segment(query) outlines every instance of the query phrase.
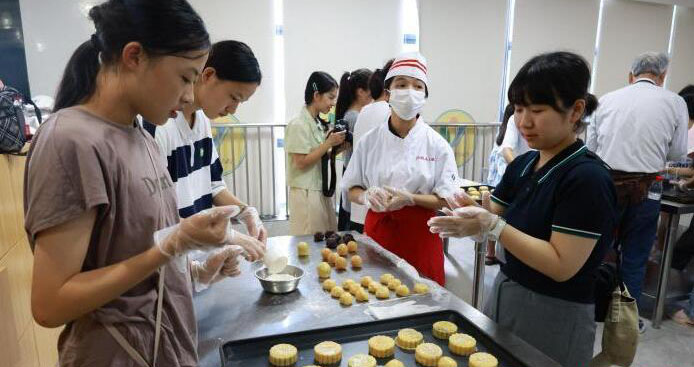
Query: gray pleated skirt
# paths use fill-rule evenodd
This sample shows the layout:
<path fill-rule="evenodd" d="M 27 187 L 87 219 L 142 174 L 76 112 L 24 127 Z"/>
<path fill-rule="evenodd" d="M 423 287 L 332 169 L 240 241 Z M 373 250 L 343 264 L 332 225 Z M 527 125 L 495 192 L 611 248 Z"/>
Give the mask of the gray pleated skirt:
<path fill-rule="evenodd" d="M 596 327 L 594 320 L 595 305 L 577 303 L 543 295 L 535 292 L 507 278 L 503 273 L 499 272 L 495 280 L 493 289 L 484 309 L 485 314 L 500 325 L 508 329 L 528 343 L 565 367 L 582 367 L 588 365 L 593 356 L 593 351 Z"/>

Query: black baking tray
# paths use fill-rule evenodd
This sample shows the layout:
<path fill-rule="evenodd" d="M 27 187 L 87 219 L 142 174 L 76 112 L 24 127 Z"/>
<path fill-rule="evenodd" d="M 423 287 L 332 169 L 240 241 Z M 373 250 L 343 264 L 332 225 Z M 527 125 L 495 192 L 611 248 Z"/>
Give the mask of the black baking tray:
<path fill-rule="evenodd" d="M 694 203 L 694 195 L 691 193 L 682 192 L 677 189 L 673 187 L 665 189 L 662 194 L 662 198 L 668 200 L 685 204 L 690 204 Z"/>
<path fill-rule="evenodd" d="M 343 357 L 340 363 L 331 366 L 347 366 L 347 360 L 352 356 L 359 353 L 368 354 L 368 338 L 377 335 L 385 335 L 395 338 L 399 329 L 410 328 L 418 330 L 424 335 L 424 341 L 437 344 L 442 348 L 444 356 L 449 356 L 456 360 L 459 367 L 468 367 L 468 357 L 458 356 L 451 354 L 447 342 L 433 337 L 432 326 L 434 322 L 444 320 L 454 322 L 458 327 L 458 332 L 468 334 L 476 338 L 478 351 L 491 353 L 498 359 L 500 367 L 531 367 L 520 361 L 472 323 L 456 311 L 448 310 L 377 321 L 312 330 L 227 342 L 220 347 L 221 359 L 224 367 L 269 366 L 269 349 L 275 344 L 288 343 L 297 347 L 299 351 L 298 360 L 295 366 L 304 366 L 314 364 L 313 347 L 320 342 L 330 340 L 341 344 L 343 351 Z M 394 357 L 376 359 L 380 366 L 394 358 L 411 367 L 417 366 L 413 352 L 407 352 L 396 346 Z"/>

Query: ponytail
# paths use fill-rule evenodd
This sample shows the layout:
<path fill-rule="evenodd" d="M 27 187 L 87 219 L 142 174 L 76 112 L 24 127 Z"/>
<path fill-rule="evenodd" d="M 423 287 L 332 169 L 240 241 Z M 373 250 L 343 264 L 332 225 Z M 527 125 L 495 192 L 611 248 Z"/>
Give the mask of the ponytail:
<path fill-rule="evenodd" d="M 343 119 L 346 112 L 352 103 L 353 101 L 353 94 L 349 79 L 352 73 L 348 72 L 344 72 L 342 76 L 339 83 L 339 87 L 338 96 L 335 109 L 335 117 L 337 121 Z"/>
<path fill-rule="evenodd" d="M 59 85 L 53 111 L 57 111 L 61 109 L 71 107 L 83 103 L 94 93 L 96 86 L 96 79 L 99 69 L 99 50 L 94 44 L 93 40 L 88 40 L 80 45 L 73 54 L 67 64 L 61 81 Z"/>
<path fill-rule="evenodd" d="M 89 17 L 93 22 L 96 32 L 89 40 L 81 44 L 75 51 L 67 64 L 57 92 L 54 111 L 84 103 L 95 93 L 97 76 L 100 68 L 113 66 L 119 61 L 124 47 L 130 42 L 138 42 L 150 56 L 179 55 L 189 51 L 206 50 L 210 45 L 209 35 L 202 20 L 186 0 L 108 0 L 90 8 Z"/>
<path fill-rule="evenodd" d="M 346 113 L 357 97 L 357 89 L 368 90 L 369 88 L 369 81 L 373 73 L 369 69 L 361 68 L 363 69 L 358 69 L 350 73 L 346 72 L 342 75 L 339 86 L 339 92 L 336 107 L 336 120 L 343 119 Z"/>

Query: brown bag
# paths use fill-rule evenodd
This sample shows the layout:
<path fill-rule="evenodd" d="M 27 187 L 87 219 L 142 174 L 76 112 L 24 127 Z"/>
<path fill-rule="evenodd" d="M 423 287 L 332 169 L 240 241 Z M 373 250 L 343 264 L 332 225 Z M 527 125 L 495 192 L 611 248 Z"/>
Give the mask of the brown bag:
<path fill-rule="evenodd" d="M 639 316 L 636 302 L 630 295 L 627 289 L 623 285 L 614 289 L 611 305 L 605 320 L 602 338 L 602 351 L 590 362 L 590 367 L 608 367 L 614 365 L 626 367 L 631 365 L 635 356 L 639 338 L 638 323 Z"/>

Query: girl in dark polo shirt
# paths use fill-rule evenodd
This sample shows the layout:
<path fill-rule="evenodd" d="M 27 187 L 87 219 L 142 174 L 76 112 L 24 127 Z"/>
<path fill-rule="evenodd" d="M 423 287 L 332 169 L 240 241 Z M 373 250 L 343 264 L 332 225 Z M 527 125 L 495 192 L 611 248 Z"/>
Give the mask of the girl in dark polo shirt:
<path fill-rule="evenodd" d="M 462 205 L 469 202 L 462 192 L 449 201 L 459 208 L 445 211 L 449 216 L 430 219 L 431 231 L 445 237 L 459 237 L 489 234 L 493 238 L 498 238 L 506 249 L 507 263 L 501 268 L 485 311 L 491 318 L 566 367 L 587 366 L 592 357 L 595 333 L 594 310 L 594 290 L 596 270 L 609 246 L 615 226 L 615 190 L 605 164 L 584 146 L 576 135 L 583 127 L 582 119 L 597 107 L 594 98 L 588 94 L 590 72 L 586 60 L 567 51 L 537 55 L 522 67 L 509 87 L 508 98 L 515 107 L 515 123 L 533 151 L 520 156 L 510 164 L 490 200 L 486 199 L 484 207 Z"/>

